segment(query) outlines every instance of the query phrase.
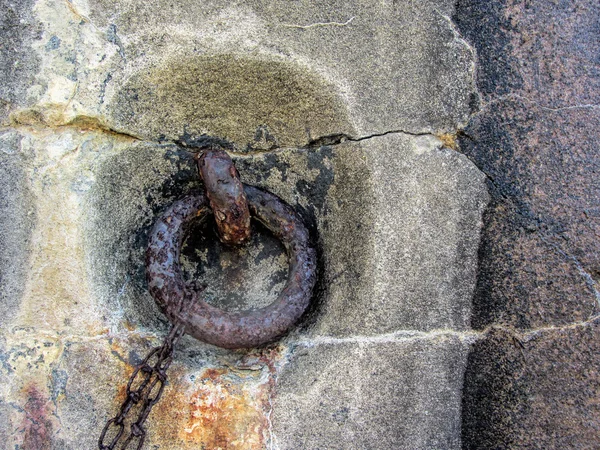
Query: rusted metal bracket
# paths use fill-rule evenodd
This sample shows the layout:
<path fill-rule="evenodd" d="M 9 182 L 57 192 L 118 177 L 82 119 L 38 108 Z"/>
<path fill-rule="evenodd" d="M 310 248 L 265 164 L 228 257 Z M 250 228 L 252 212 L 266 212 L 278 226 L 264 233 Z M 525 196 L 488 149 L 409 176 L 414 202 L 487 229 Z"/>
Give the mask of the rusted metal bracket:
<path fill-rule="evenodd" d="M 199 172 L 204 182 L 206 191 L 216 222 L 218 232 L 221 242 L 231 245 L 238 245 L 246 243 L 250 236 L 250 214 L 243 186 L 239 178 L 239 174 L 228 154 L 220 147 L 213 145 L 209 148 L 202 149 L 197 160 Z"/>

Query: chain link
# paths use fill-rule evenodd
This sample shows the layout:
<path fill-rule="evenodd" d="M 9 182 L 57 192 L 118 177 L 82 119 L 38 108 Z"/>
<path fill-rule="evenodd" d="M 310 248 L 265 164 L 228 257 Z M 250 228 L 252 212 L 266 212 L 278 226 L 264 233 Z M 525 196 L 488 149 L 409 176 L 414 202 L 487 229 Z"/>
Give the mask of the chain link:
<path fill-rule="evenodd" d="M 128 382 L 126 392 L 126 397 L 117 415 L 113 418 L 107 421 L 99 439 L 98 444 L 100 450 L 114 450 L 121 441 L 120 450 L 134 449 L 138 450 L 142 448 L 146 434 L 144 423 L 148 417 L 154 405 L 160 400 L 167 381 L 167 370 L 171 363 L 174 346 L 184 333 L 185 327 L 181 324 L 172 325 L 171 330 L 160 347 L 155 347 L 135 369 Z M 126 420 L 132 411 L 139 409 L 136 419 Z M 128 434 L 124 433 L 128 425 Z"/>

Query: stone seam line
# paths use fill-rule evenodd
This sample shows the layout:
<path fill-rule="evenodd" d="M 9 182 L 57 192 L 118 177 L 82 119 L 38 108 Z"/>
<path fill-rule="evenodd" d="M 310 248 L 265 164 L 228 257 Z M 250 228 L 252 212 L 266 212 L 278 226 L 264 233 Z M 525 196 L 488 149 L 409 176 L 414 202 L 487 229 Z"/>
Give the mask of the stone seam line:
<path fill-rule="evenodd" d="M 559 326 L 551 326 L 535 328 L 522 331 L 506 326 L 492 324 L 481 330 L 461 331 L 445 329 L 440 329 L 423 332 L 415 330 L 401 330 L 389 333 L 368 336 L 360 335 L 339 338 L 327 336 L 318 336 L 306 339 L 292 337 L 284 344 L 291 347 L 296 346 L 311 347 L 319 345 L 332 345 L 353 343 L 362 344 L 370 344 L 410 342 L 421 340 L 434 340 L 445 337 L 456 337 L 465 342 L 472 344 L 484 338 L 493 330 L 504 330 L 524 343 L 541 334 L 548 332 L 564 331 L 592 325 L 600 325 L 600 314 L 596 314 L 587 320 L 575 322 Z M 144 339 L 160 340 L 161 336 L 148 332 L 133 331 L 125 333 L 102 333 L 94 335 L 79 335 L 75 334 L 56 336 L 55 331 L 35 329 L 35 337 L 50 340 L 75 343 L 85 343 L 101 341 L 112 338 L 125 339 L 135 336 Z M 29 338 L 29 330 L 10 330 L 16 341 Z M 20 337 L 15 336 L 20 331 L 24 332 Z"/>
<path fill-rule="evenodd" d="M 31 124 L 15 123 L 11 125 L 5 125 L 0 128 L 0 132 L 5 132 L 13 130 L 20 131 L 26 131 L 74 129 L 80 131 L 90 131 L 103 132 L 108 134 L 126 138 L 145 143 L 157 144 L 157 142 L 146 140 L 136 135 L 116 130 L 105 125 L 99 120 L 95 118 L 86 116 L 82 117 L 77 116 L 68 123 L 55 125 L 43 124 Z M 238 153 L 234 152 L 235 156 L 242 156 L 260 154 L 274 153 L 298 149 L 303 150 L 317 148 L 323 146 L 332 146 L 341 144 L 345 142 L 359 142 L 373 138 L 385 136 L 392 134 L 402 134 L 410 136 L 430 136 L 437 137 L 437 133 L 425 131 L 411 131 L 400 129 L 373 133 L 368 135 L 355 137 L 344 133 L 331 134 L 313 139 L 303 146 L 299 147 L 279 147 L 269 150 Z M 164 145 L 175 144 L 175 142 L 159 141 L 158 143 Z M 78 124 L 78 120 L 85 120 L 84 124 Z M 455 133 L 460 132 L 460 130 L 455 130 Z"/>

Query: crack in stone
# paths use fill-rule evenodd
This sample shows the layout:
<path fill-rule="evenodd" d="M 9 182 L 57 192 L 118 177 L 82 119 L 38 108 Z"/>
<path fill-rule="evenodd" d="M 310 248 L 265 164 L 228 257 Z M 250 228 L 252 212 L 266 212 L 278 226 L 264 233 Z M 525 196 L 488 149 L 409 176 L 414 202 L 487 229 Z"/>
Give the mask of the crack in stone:
<path fill-rule="evenodd" d="M 339 145 L 348 142 L 359 142 L 392 134 L 403 134 L 411 136 L 431 136 L 439 139 L 439 135 L 429 132 L 413 132 L 399 129 L 401 130 L 390 130 L 383 132 L 362 136 L 355 137 L 344 133 L 336 133 L 320 137 L 313 139 L 303 146 L 297 147 L 275 147 L 268 150 L 237 151 L 230 149 L 225 149 L 233 158 L 250 158 L 258 155 L 277 154 L 289 151 L 304 151 L 317 149 L 323 147 L 329 147 Z M 194 151 L 181 146 L 179 141 L 160 141 L 167 145 L 177 144 L 181 150 L 195 153 Z"/>
<path fill-rule="evenodd" d="M 569 330 L 592 325 L 600 324 L 600 314 L 597 314 L 584 321 L 573 322 L 566 325 L 541 327 L 521 331 L 513 328 L 495 324 L 490 325 L 482 330 L 468 330 L 464 331 L 452 330 L 434 330 L 425 332 L 413 330 L 403 330 L 390 333 L 368 336 L 356 335 L 358 336 L 340 337 L 320 336 L 310 339 L 301 340 L 293 342 L 293 345 L 305 347 L 312 347 L 320 345 L 363 344 L 376 344 L 410 342 L 421 340 L 435 340 L 446 337 L 456 337 L 465 343 L 471 345 L 480 340 L 484 339 L 488 334 L 494 330 L 502 330 L 516 337 L 521 341 L 526 342 L 535 337 L 543 333 Z"/>
<path fill-rule="evenodd" d="M 348 25 L 356 18 L 354 16 L 344 22 L 337 22 L 333 21 L 329 22 L 318 22 L 306 25 L 290 24 L 285 23 L 280 25 L 287 28 L 302 29 L 308 29 L 322 27 L 332 26 L 339 27 L 343 27 Z"/>
<path fill-rule="evenodd" d="M 435 134 L 428 132 L 413 132 L 401 129 L 389 130 L 383 132 L 375 133 L 368 135 L 355 137 L 345 133 L 331 134 L 310 140 L 304 148 L 312 148 L 324 146 L 331 146 L 341 144 L 345 142 L 359 142 L 378 137 L 380 137 L 392 134 L 403 134 L 411 136 L 435 136 Z"/>
<path fill-rule="evenodd" d="M 26 132 L 42 130 L 48 129 L 53 130 L 62 130 L 71 129 L 79 131 L 95 131 L 100 133 L 104 133 L 118 137 L 134 140 L 140 142 L 151 142 L 143 139 L 138 136 L 114 129 L 104 124 L 97 118 L 89 116 L 78 116 L 69 122 L 57 125 L 52 125 L 45 123 L 37 123 L 33 124 L 23 123 L 16 121 L 9 125 L 0 126 L 0 133 L 12 131 Z"/>
<path fill-rule="evenodd" d="M 74 128 L 82 131 L 92 129 L 99 132 L 105 132 L 110 134 L 133 139 L 140 142 L 153 143 L 164 145 L 176 145 L 185 151 L 192 151 L 181 146 L 178 140 L 171 141 L 167 140 L 158 142 L 144 139 L 136 135 L 114 129 L 103 123 L 100 119 L 90 116 L 77 116 L 67 123 L 52 125 L 47 123 L 41 122 L 33 124 L 21 123 L 15 120 L 11 125 L 0 126 L 0 132 L 15 130 L 17 131 L 29 128 L 46 128 L 53 129 Z M 268 150 L 258 150 L 241 152 L 233 151 L 229 152 L 237 157 L 250 156 L 260 154 L 264 154 L 277 153 L 291 149 L 300 150 L 304 150 L 317 148 L 325 146 L 333 146 L 348 142 L 360 142 L 379 137 L 395 134 L 402 134 L 410 136 L 425 136 L 440 137 L 432 132 L 414 132 L 401 129 L 396 129 L 357 137 L 344 133 L 336 133 L 316 138 L 311 140 L 305 145 L 301 147 L 278 147 Z"/>
<path fill-rule="evenodd" d="M 358 142 L 369 139 L 379 137 L 385 136 L 391 134 L 403 134 L 411 136 L 431 136 L 438 137 L 434 133 L 428 132 L 412 132 L 407 130 L 400 129 L 396 130 L 391 130 L 379 133 L 375 133 L 373 134 L 355 138 L 349 138 L 350 141 L 354 141 Z"/>

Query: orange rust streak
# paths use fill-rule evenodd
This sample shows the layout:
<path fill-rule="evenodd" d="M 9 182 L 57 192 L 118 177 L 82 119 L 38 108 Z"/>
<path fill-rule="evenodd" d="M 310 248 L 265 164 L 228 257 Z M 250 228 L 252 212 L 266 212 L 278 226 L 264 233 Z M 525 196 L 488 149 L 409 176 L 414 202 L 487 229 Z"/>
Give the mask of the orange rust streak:
<path fill-rule="evenodd" d="M 135 367 L 123 361 L 124 356 L 120 356 L 122 374 L 119 378 L 117 384 L 117 394 L 113 401 L 115 411 L 118 411 L 124 401 L 125 401 L 127 389 L 127 383 L 135 368 Z M 125 351 L 120 342 L 114 339 L 110 344 L 111 352 L 115 355 L 126 355 Z"/>
<path fill-rule="evenodd" d="M 231 382 L 226 378 L 230 374 L 228 369 L 206 369 L 200 382 L 190 395 L 188 388 L 186 394 L 185 386 L 173 386 L 165 396 L 164 402 L 157 413 L 160 417 L 155 423 L 157 441 L 176 445 L 180 449 L 188 449 L 223 450 L 227 449 L 244 450 L 256 450 L 265 448 L 266 419 L 264 407 L 266 391 L 260 388 L 258 393 L 251 392 L 242 384 Z"/>

